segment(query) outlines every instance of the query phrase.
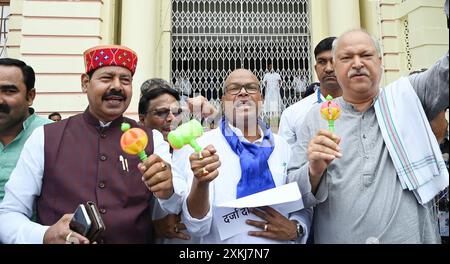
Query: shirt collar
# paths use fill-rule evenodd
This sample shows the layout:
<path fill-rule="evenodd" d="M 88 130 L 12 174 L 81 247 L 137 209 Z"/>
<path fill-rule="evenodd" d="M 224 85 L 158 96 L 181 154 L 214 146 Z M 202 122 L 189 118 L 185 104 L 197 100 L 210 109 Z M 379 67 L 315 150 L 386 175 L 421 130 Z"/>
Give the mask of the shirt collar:
<path fill-rule="evenodd" d="M 106 127 L 113 127 L 120 126 L 124 120 L 123 116 L 121 116 L 114 120 L 107 123 L 105 123 L 99 120 L 92 115 L 89 110 L 89 108 L 88 106 L 83 114 L 83 115 L 86 122 L 92 125 L 97 127 L 99 126 L 103 128 Z"/>
<path fill-rule="evenodd" d="M 244 142 L 250 143 L 244 136 L 242 132 L 239 128 L 235 127 L 230 123 L 229 124 L 230 129 L 234 132 L 239 139 Z M 252 143 L 258 143 L 262 142 L 262 141 L 264 137 L 264 133 L 260 126 L 258 125 L 259 132 L 260 134 L 260 138 L 259 138 L 255 141 Z"/>
<path fill-rule="evenodd" d="M 359 113 L 361 112 L 357 111 L 353 104 L 350 103 L 344 100 L 343 96 L 336 98 L 338 104 L 339 104 L 341 108 L 350 112 L 355 112 Z M 376 102 L 379 96 L 379 94 L 374 97 L 372 102 L 368 110 L 374 107 L 375 102 Z"/>
<path fill-rule="evenodd" d="M 35 110 L 33 108 L 29 108 L 29 114 L 28 118 L 24 121 L 22 125 L 23 125 L 23 129 L 25 130 L 29 129 L 28 128 L 32 123 L 35 119 L 36 117 Z"/>
<path fill-rule="evenodd" d="M 317 99 L 316 98 L 316 103 L 321 103 L 325 101 L 326 101 L 326 99 L 321 92 L 320 85 L 315 91 L 315 95 Z M 320 98 L 321 101 L 317 100 Z"/>
<path fill-rule="evenodd" d="M 105 127 L 109 127 L 111 125 L 112 121 L 108 122 L 109 123 L 104 123 L 104 122 L 99 120 L 100 127 L 104 128 Z"/>

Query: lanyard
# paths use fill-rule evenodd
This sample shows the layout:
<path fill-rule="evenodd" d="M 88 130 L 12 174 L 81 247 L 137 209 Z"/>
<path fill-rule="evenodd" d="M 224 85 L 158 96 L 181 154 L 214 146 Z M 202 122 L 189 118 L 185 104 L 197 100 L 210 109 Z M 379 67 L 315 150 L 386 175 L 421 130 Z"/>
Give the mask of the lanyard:
<path fill-rule="evenodd" d="M 322 102 L 320 88 L 320 86 L 319 86 L 316 91 L 317 93 L 317 102 L 320 103 Z"/>

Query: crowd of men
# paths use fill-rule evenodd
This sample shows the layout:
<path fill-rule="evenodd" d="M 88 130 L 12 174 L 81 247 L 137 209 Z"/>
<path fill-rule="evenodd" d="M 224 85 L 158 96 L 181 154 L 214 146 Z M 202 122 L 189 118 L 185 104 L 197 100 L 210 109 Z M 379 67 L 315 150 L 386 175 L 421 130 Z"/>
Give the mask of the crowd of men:
<path fill-rule="evenodd" d="M 204 97 L 189 98 L 186 103 L 169 83 L 161 79 L 150 79 L 142 85 L 139 106 L 139 123 L 123 116 L 131 101 L 133 76 L 138 66 L 138 59 L 135 51 L 123 46 L 96 46 L 84 52 L 86 71 L 81 77 L 81 86 L 90 104 L 83 113 L 63 119 L 56 112 L 47 119 L 39 117 L 31 106 L 36 94 L 34 86 L 35 78 L 32 67 L 17 59 L 0 59 L 0 243 L 306 243 L 308 239 L 315 243 L 441 243 L 433 208 L 433 198 L 448 185 L 449 176 L 438 145 L 443 131 L 448 125 L 443 114 L 449 105 L 448 70 L 448 52 L 427 70 L 398 80 L 381 89 L 382 57 L 378 41 L 365 31 L 358 29 L 349 31 L 338 37 L 325 38 L 314 49 L 315 69 L 320 85 L 314 93 L 285 110 L 282 115 L 279 135 L 275 134 L 260 118 L 263 99 L 258 78 L 248 69 L 236 69 L 229 74 L 224 83 L 221 109 L 214 109 Z M 296 182 L 302 196 L 302 207 L 288 213 L 270 205 L 248 209 L 247 230 L 225 237 L 220 212 L 221 204 L 288 184 Z M 186 111 L 201 119 L 216 118 L 218 126 L 204 133 L 196 140 L 203 149 L 199 152 L 188 145 L 180 149 L 172 149 L 168 142 L 168 134 L 186 121 Z M 77 205 L 95 201 L 106 228 L 93 242 L 70 226 Z M 143 161 L 137 156 L 123 152 L 120 145 L 122 122 L 144 129 L 150 141 L 145 150 L 149 157 Z M 328 130 L 328 124 L 320 114 L 321 104 L 329 94 L 340 107 L 342 116 L 335 122 L 335 131 Z"/>

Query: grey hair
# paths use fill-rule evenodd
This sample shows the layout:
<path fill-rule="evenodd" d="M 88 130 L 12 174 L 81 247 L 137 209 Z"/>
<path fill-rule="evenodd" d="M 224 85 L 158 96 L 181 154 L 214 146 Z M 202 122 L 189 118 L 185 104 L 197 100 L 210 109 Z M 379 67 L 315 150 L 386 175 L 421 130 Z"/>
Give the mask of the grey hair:
<path fill-rule="evenodd" d="M 336 59 L 336 52 L 338 43 L 341 38 L 345 35 L 352 32 L 362 32 L 367 34 L 370 38 L 376 50 L 378 57 L 381 57 L 381 46 L 379 41 L 373 36 L 363 29 L 353 29 L 355 30 L 351 30 L 344 33 L 339 37 L 334 40 L 332 44 L 332 51 L 333 61 L 337 60 Z"/>
<path fill-rule="evenodd" d="M 149 91 L 150 90 L 161 87 L 166 88 L 172 88 L 172 86 L 170 83 L 163 79 L 159 78 L 153 78 L 146 80 L 141 86 L 140 91 L 141 89 L 141 94 L 143 94 Z"/>

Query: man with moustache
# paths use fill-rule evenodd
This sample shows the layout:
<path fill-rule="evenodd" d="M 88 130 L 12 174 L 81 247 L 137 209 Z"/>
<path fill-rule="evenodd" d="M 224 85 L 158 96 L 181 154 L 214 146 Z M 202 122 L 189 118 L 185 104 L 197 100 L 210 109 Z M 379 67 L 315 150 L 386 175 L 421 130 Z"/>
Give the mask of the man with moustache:
<path fill-rule="evenodd" d="M 262 98 L 257 77 L 247 69 L 239 69 L 230 73 L 225 81 L 224 92 L 222 99 L 223 117 L 219 128 L 209 131 L 197 139 L 200 146 L 206 146 L 201 153 L 195 153 L 190 146 L 186 146 L 179 151 L 174 153 L 174 158 L 190 162 L 184 175 L 190 175 L 190 194 L 184 199 L 182 213 L 182 220 L 191 234 L 200 237 L 200 243 L 292 243 L 305 243 L 312 215 L 311 208 L 303 209 L 287 215 L 281 213 L 270 207 L 266 207 L 252 210 L 255 215 L 259 217 L 259 221 L 247 220 L 247 224 L 255 227 L 254 231 L 244 232 L 221 241 L 218 229 L 220 227 L 213 217 L 217 205 L 285 184 L 287 180 L 286 167 L 290 158 L 290 147 L 284 139 L 272 133 L 270 129 L 259 119 Z"/>
<path fill-rule="evenodd" d="M 77 241 L 83 244 L 93 242 L 79 234 L 70 230 L 69 223 L 75 210 L 79 204 L 91 201 L 96 202 L 106 227 L 105 231 L 98 240 L 99 243 L 145 243 L 151 241 L 151 211 L 150 200 L 152 194 L 158 199 L 162 207 L 168 210 L 179 207 L 180 196 L 174 194 L 172 182 L 171 161 L 168 145 L 159 131 L 146 129 L 149 141 L 145 150 L 149 157 L 142 163 L 137 156 L 124 153 L 120 147 L 121 125 L 125 121 L 133 127 L 137 126 L 137 122 L 122 116 L 129 105 L 132 94 L 132 82 L 137 63 L 137 56 L 135 52 L 123 46 L 110 45 L 94 47 L 84 52 L 86 71 L 81 77 L 82 90 L 87 94 L 89 105 L 83 113 L 55 123 L 36 129 L 25 144 L 21 157 L 5 188 L 5 198 L 0 205 L 0 241 L 4 243 L 64 243 Z M 29 221 L 35 207 L 37 214 L 37 223 Z"/>
<path fill-rule="evenodd" d="M 342 91 L 335 77 L 331 52 L 332 44 L 336 37 L 329 37 L 320 41 L 314 49 L 315 61 L 316 59 L 315 69 L 320 85 L 313 94 L 308 96 L 284 110 L 281 116 L 279 131 L 279 135 L 285 138 L 288 143 L 293 146 L 297 140 L 297 136 L 302 126 L 303 121 L 309 111 L 314 105 L 319 104 L 324 101 L 327 96 L 330 95 L 334 98 L 341 96 Z"/>
<path fill-rule="evenodd" d="M 3 199 L 4 195 L 4 186 L 8 180 L 12 171 L 15 167 L 25 142 L 34 130 L 36 128 L 45 124 L 51 123 L 51 120 L 36 115 L 34 109 L 30 107 L 33 103 L 35 96 L 35 74 L 33 68 L 27 65 L 22 61 L 16 59 L 6 58 L 0 59 L 0 203 Z"/>
<path fill-rule="evenodd" d="M 289 170 L 289 179 L 309 188 L 308 192 L 302 193 L 305 206 L 314 206 L 314 239 L 316 243 L 441 243 L 433 210 L 432 198 L 448 185 L 449 176 L 435 137 L 428 122 L 433 119 L 448 106 L 448 77 L 448 53 L 427 71 L 400 79 L 381 90 L 380 83 L 382 72 L 380 46 L 376 39 L 363 30 L 353 30 L 345 33 L 334 41 L 332 49 L 335 73 L 343 92 L 343 96 L 334 100 L 341 108 L 341 117 L 335 121 L 335 132 L 327 131 L 328 123 L 320 115 L 320 105 L 314 106 L 305 120 L 298 136 L 299 142 L 293 150 L 295 159 Z"/>

